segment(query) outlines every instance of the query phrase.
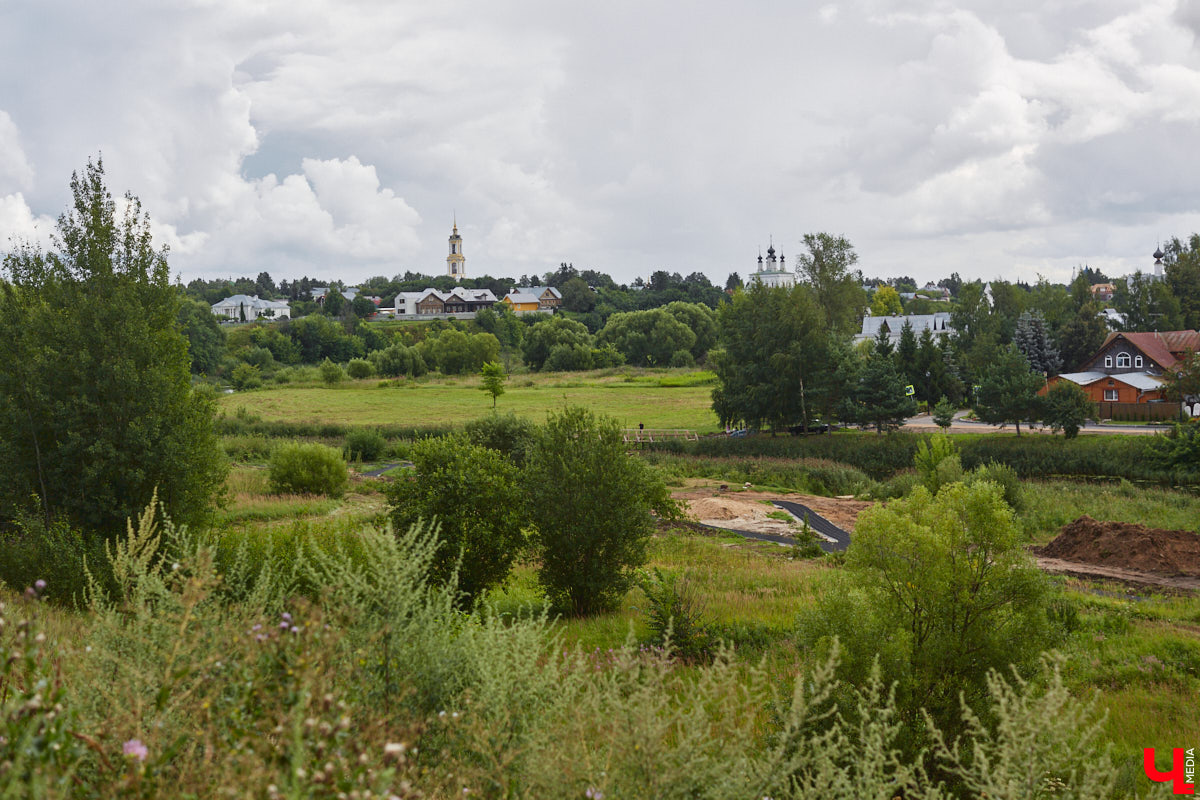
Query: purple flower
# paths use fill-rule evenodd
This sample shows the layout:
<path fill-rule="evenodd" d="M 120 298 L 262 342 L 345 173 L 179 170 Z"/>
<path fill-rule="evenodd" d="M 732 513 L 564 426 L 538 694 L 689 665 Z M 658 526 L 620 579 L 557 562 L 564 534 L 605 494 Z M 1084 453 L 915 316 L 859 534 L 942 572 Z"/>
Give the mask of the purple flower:
<path fill-rule="evenodd" d="M 299 629 L 297 626 L 293 625 L 290 629 L 293 634 L 295 634 L 299 633 Z"/>
<path fill-rule="evenodd" d="M 287 630 L 290 626 L 289 622 L 285 621 L 281 621 L 278 627 L 282 630 Z"/>
<path fill-rule="evenodd" d="M 261 630 L 262 626 L 261 624 L 254 624 L 256 625 L 252 626 L 251 631 L 257 631 Z"/>
<path fill-rule="evenodd" d="M 148 756 L 148 750 L 144 743 L 135 738 L 125 742 L 123 746 L 123 753 L 126 758 L 135 759 L 140 762 L 145 761 Z"/>
<path fill-rule="evenodd" d="M 281 619 L 282 619 L 290 623 L 292 620 L 292 615 L 286 611 L 281 614 Z"/>
<path fill-rule="evenodd" d="M 34 582 L 34 588 L 39 592 L 44 591 L 47 585 L 45 580 L 40 579 Z"/>

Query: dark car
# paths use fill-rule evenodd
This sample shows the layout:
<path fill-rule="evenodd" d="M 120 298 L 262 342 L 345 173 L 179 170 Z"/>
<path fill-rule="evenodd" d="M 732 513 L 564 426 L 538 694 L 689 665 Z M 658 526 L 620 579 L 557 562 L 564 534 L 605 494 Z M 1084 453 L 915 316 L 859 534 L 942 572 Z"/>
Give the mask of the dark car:
<path fill-rule="evenodd" d="M 790 434 L 795 435 L 804 435 L 829 432 L 832 429 L 830 425 L 819 420 L 814 420 L 809 422 L 807 426 L 802 423 L 788 428 Z"/>

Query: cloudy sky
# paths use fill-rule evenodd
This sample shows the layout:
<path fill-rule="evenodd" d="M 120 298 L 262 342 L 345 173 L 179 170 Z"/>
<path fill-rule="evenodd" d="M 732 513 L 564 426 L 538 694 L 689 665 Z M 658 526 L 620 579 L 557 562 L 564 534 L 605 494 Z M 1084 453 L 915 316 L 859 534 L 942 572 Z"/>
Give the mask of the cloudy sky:
<path fill-rule="evenodd" d="M 511 0 L 497 3 L 411 0 L 5 0 L 0 6 L 0 238 L 45 237 L 68 200 L 69 174 L 102 152 L 111 189 L 140 196 L 182 279 L 256 275 L 358 279 L 413 270 L 443 275 L 451 217 L 457 213 L 470 275 L 541 273 L 566 260 L 629 281 L 658 269 L 704 273 L 721 284 L 732 270 L 745 276 L 770 237 L 791 263 L 805 232 L 840 232 L 855 245 L 867 276 L 1067 278 L 1083 262 L 1115 275 L 1149 267 L 1157 240 L 1200 230 L 1200 0 L 1010 0 L 1006 2 L 711 2 Z"/>

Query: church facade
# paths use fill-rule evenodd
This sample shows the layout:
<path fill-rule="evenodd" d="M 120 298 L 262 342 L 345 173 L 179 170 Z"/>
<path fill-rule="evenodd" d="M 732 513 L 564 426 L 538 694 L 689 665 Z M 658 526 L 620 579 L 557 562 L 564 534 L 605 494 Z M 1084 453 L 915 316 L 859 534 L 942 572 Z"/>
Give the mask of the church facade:
<path fill-rule="evenodd" d="M 789 288 L 795 285 L 796 279 L 794 272 L 790 272 L 786 269 L 785 258 L 781 252 L 776 261 L 776 252 L 772 244 L 768 248 L 766 261 L 760 253 L 758 257 L 757 270 L 750 274 L 750 281 L 759 283 L 770 288 Z"/>
<path fill-rule="evenodd" d="M 461 281 L 465 276 L 465 258 L 462 247 L 462 237 L 458 234 L 456 219 L 453 225 L 452 233 L 449 238 L 449 253 L 447 257 L 447 274 L 457 281 Z"/>

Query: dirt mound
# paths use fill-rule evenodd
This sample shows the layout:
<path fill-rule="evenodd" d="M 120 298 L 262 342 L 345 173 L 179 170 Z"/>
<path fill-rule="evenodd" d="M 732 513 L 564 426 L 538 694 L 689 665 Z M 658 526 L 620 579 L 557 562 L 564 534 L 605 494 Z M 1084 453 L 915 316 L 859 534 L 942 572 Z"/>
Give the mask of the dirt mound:
<path fill-rule="evenodd" d="M 756 501 L 737 498 L 717 497 L 707 497 L 688 501 L 690 513 L 699 520 L 725 521 L 737 519 L 761 520 L 766 518 L 767 513 L 773 509 Z"/>
<path fill-rule="evenodd" d="M 1200 537 L 1193 531 L 1153 529 L 1137 524 L 1095 520 L 1086 515 L 1063 527 L 1056 538 L 1037 552 L 1040 556 L 1074 562 L 1160 574 L 1200 577 Z"/>

